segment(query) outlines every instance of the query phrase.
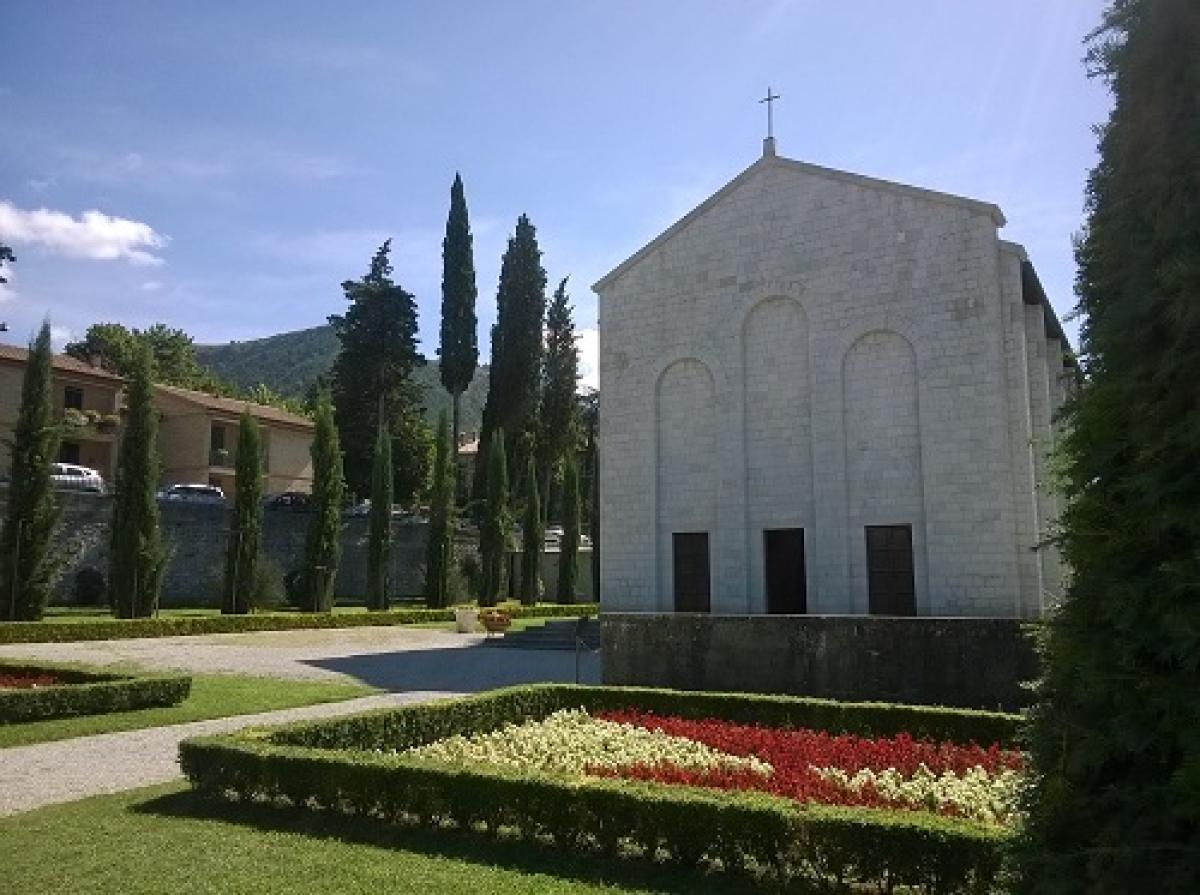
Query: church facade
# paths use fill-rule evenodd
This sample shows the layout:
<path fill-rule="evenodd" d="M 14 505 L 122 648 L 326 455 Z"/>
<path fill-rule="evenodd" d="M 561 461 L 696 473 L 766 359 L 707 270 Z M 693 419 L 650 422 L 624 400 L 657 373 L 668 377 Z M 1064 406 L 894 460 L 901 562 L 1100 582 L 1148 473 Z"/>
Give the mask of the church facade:
<path fill-rule="evenodd" d="M 1036 617 L 1057 597 L 1063 572 L 1055 550 L 1042 544 L 1058 511 L 1047 485 L 1047 455 L 1055 439 L 1054 415 L 1074 379 L 1070 347 L 1022 246 L 998 238 L 1005 219 L 993 204 L 823 168 L 779 157 L 768 139 L 762 158 L 597 283 L 600 323 L 602 606 L 608 612 Z"/>

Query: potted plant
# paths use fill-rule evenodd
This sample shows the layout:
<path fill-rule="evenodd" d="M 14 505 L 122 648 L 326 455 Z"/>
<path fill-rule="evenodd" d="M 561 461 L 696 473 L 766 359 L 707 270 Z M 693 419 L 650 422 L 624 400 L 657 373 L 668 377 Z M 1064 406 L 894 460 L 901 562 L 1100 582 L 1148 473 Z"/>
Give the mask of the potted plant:
<path fill-rule="evenodd" d="M 497 608 L 491 608 L 483 610 L 479 614 L 479 619 L 489 634 L 502 633 L 508 629 L 511 625 L 511 615 L 507 611 Z"/>
<path fill-rule="evenodd" d="M 466 605 L 455 607 L 455 629 L 457 633 L 472 633 L 476 631 L 480 614 L 475 606 Z"/>

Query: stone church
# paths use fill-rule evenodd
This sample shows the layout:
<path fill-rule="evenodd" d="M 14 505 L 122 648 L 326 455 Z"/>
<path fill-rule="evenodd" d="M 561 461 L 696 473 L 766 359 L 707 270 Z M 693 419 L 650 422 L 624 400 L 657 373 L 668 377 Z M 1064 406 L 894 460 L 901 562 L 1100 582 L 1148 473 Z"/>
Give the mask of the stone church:
<path fill-rule="evenodd" d="M 1024 248 L 998 237 L 1006 218 L 990 203 L 780 158 L 768 137 L 761 159 L 599 281 L 602 535 L 602 603 L 606 612 L 892 616 L 1037 617 L 1060 591 L 1061 566 L 1053 548 L 1041 544 L 1058 511 L 1046 482 L 1057 411 L 1074 377 L 1072 352 Z"/>

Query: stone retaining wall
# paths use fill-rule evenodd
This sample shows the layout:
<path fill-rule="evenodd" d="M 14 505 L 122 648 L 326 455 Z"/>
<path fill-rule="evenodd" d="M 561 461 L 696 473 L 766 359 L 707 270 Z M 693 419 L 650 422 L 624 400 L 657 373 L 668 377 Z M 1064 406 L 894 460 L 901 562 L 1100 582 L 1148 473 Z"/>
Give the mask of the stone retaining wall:
<path fill-rule="evenodd" d="M 1033 679 L 1038 666 L 1025 621 L 1001 618 L 893 618 L 850 616 L 705 615 L 607 612 L 602 615 L 604 684 L 654 686 L 680 689 L 782 693 L 852 700 L 869 700 L 1013 710 L 1029 702 L 1020 682 Z"/>

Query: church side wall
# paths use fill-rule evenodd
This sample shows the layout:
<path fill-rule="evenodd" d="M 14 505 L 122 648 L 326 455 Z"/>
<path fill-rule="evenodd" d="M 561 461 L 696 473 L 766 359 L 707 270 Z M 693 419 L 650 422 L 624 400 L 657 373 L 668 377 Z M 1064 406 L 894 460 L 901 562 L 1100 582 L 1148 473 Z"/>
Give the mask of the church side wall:
<path fill-rule="evenodd" d="M 1035 485 L 1038 524 L 1036 553 L 1040 567 L 1042 588 L 1038 595 L 1038 612 L 1045 610 L 1046 596 L 1059 572 L 1056 555 L 1040 546 L 1054 516 L 1054 500 L 1048 480 L 1050 452 L 1053 448 L 1053 439 L 1050 423 L 1051 414 L 1050 379 L 1047 358 L 1047 342 L 1044 313 L 1040 305 L 1024 305 L 1027 359 L 1028 363 Z"/>
<path fill-rule="evenodd" d="M 1036 549 L 1039 525 L 1036 497 L 1032 428 L 1031 393 L 1025 331 L 1025 313 L 1021 285 L 1021 256 L 1013 249 L 1001 247 L 1001 282 L 1004 305 L 1004 337 L 1008 402 L 1009 440 L 1016 548 L 1020 584 L 1019 593 L 1020 600 L 1015 612 L 1018 616 L 1031 617 L 1039 615 L 1042 589 L 1042 572 Z"/>
<path fill-rule="evenodd" d="M 865 612 L 865 524 L 913 524 L 920 613 L 940 615 L 1015 615 L 1020 591 L 1010 412 L 1010 367 L 995 225 L 984 211 L 834 180 L 790 168 L 770 162 L 601 290 L 602 576 L 606 609 L 651 611 L 670 606 L 669 510 L 658 502 L 675 499 L 672 471 L 656 470 L 664 432 L 677 425 L 715 450 L 711 521 L 713 612 L 763 612 L 762 530 L 775 527 L 804 527 L 810 613 Z M 672 365 L 690 358 L 712 374 L 712 440 L 699 439 L 693 401 L 666 397 L 658 385 Z M 901 463 L 884 472 L 863 460 Z M 668 456 L 687 449 L 673 442 Z"/>

